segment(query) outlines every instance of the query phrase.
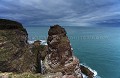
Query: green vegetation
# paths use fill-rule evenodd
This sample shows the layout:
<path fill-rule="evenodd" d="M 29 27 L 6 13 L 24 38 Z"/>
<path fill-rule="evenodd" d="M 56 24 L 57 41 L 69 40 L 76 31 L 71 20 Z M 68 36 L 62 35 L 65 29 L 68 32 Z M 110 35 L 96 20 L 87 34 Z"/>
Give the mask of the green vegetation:
<path fill-rule="evenodd" d="M 2 77 L 5 78 L 44 78 L 44 76 L 40 74 L 27 73 L 15 74 L 17 73 L 0 73 L 0 78 Z"/>

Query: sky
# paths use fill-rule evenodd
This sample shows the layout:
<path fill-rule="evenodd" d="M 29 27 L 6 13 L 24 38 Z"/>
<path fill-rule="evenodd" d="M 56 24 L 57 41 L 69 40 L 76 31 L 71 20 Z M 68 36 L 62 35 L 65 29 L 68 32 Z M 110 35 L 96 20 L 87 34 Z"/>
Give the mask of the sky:
<path fill-rule="evenodd" d="M 18 21 L 27 26 L 34 25 L 40 25 L 38 26 L 45 25 L 51 25 L 58 24 L 66 26 L 89 26 L 106 25 L 104 24 L 110 25 L 115 24 L 120 25 L 120 0 L 0 0 L 0 18 L 9 19 Z"/>

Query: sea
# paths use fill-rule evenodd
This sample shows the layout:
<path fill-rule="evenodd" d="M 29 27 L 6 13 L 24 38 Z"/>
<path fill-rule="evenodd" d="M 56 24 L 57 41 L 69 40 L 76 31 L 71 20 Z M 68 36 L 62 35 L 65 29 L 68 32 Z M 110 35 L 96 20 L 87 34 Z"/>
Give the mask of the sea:
<path fill-rule="evenodd" d="M 97 75 L 95 78 L 120 78 L 120 27 L 89 27 L 71 26 L 66 26 L 64 27 L 67 32 L 68 37 L 70 40 L 73 50 L 74 53 L 73 54 L 78 58 L 79 58 L 81 64 L 87 66 L 93 70 L 96 71 Z M 29 35 L 29 41 L 31 42 L 36 40 L 40 40 L 44 42 L 42 43 L 46 45 L 46 42 L 48 34 L 49 27 L 45 26 L 32 26 L 30 27 L 25 27 L 27 30 Z"/>

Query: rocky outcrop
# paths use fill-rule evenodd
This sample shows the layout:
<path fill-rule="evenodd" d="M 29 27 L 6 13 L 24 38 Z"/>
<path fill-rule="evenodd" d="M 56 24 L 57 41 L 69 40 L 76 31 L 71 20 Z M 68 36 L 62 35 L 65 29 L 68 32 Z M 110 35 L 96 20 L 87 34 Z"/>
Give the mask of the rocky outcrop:
<path fill-rule="evenodd" d="M 87 69 L 89 68 L 83 65 L 80 65 L 81 72 L 87 76 L 89 77 L 87 78 L 93 78 L 94 77 L 94 73 L 91 71 L 89 70 L 91 69 Z"/>
<path fill-rule="evenodd" d="M 48 34 L 48 41 L 47 39 L 48 47 L 48 55 L 46 57 L 45 61 L 45 65 L 47 72 L 53 73 L 60 72 L 63 74 L 63 78 L 68 78 L 70 77 L 66 77 L 70 75 L 70 76 L 74 78 L 74 77 L 78 78 L 82 78 L 81 72 L 80 68 L 79 61 L 73 54 L 73 52 L 71 48 L 70 42 L 66 34 L 66 33 L 65 29 L 58 25 L 53 25 L 55 26 L 50 27 Z"/>
<path fill-rule="evenodd" d="M 23 28 L 22 24 L 18 23 L 19 22 L 9 20 L 1 19 L 0 20 L 0 71 L 5 72 L 20 72 L 33 71 L 35 70 L 34 65 L 34 60 L 30 57 L 33 57 L 33 55 L 29 48 L 29 46 L 27 42 L 28 38 L 28 36 L 27 31 Z"/>

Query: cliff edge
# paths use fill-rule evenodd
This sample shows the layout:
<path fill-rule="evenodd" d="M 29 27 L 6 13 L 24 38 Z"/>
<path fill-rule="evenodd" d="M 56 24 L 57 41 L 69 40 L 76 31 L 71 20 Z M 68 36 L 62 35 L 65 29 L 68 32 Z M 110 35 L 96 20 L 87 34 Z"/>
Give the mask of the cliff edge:
<path fill-rule="evenodd" d="M 28 38 L 28 35 L 26 29 L 23 28 L 22 24 L 18 23 L 19 22 L 4 19 L 0 19 L 0 71 L 5 72 L 20 72 L 33 71 L 34 69 L 34 61 L 31 57 L 34 55 L 30 52 L 29 46 L 27 42 Z"/>

